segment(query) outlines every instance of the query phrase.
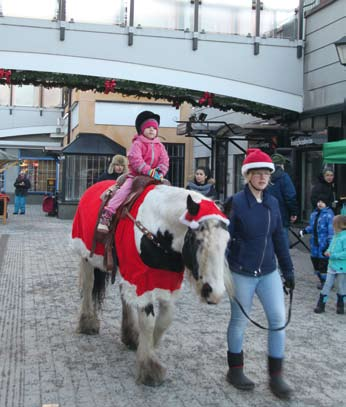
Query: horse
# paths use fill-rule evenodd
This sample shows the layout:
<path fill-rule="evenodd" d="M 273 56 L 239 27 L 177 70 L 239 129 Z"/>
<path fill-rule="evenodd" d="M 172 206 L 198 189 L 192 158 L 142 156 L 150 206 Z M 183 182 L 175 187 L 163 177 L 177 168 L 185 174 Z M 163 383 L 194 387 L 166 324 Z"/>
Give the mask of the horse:
<path fill-rule="evenodd" d="M 230 274 L 225 257 L 225 252 L 230 235 L 227 229 L 228 219 L 212 201 L 197 192 L 166 185 L 151 185 L 144 190 L 131 208 L 129 216 L 124 216 L 119 222 L 115 232 L 115 242 L 118 261 L 120 294 L 122 306 L 121 340 L 129 349 L 136 350 L 136 383 L 152 386 L 160 385 L 165 379 L 166 369 L 161 363 L 155 351 L 164 333 L 170 325 L 173 317 L 173 304 L 181 289 L 185 272 L 197 295 L 203 303 L 218 304 L 226 289 L 231 292 Z M 93 254 L 91 252 L 92 240 L 99 207 L 101 202 L 100 195 L 111 185 L 112 181 L 104 181 L 91 186 L 83 195 L 80 201 L 73 221 L 72 234 L 73 247 L 80 256 L 80 278 L 82 299 L 77 332 L 87 334 L 99 334 L 100 325 L 96 295 L 100 280 L 99 274 L 106 275 L 103 263 L 104 246 L 98 242 Z"/>

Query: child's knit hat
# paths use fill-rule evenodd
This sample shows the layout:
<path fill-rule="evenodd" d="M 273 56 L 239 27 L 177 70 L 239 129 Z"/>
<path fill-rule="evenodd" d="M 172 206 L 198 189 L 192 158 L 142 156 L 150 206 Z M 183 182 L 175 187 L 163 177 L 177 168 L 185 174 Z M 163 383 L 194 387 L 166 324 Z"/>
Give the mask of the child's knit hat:
<path fill-rule="evenodd" d="M 136 129 L 138 134 L 142 134 L 145 129 L 146 128 L 151 126 L 156 127 L 157 131 L 160 123 L 160 116 L 150 111 L 144 111 L 140 113 L 139 113 L 136 119 L 135 124 Z"/>

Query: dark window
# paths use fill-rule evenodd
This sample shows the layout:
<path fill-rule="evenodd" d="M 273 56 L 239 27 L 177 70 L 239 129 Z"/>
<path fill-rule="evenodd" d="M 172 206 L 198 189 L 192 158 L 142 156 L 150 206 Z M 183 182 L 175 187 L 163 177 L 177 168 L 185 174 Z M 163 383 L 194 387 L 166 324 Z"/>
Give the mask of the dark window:
<path fill-rule="evenodd" d="M 169 170 L 166 177 L 171 183 L 174 186 L 180 187 L 184 187 L 184 174 L 185 152 L 185 144 L 175 143 L 163 143 L 168 153 L 170 160 Z"/>
<path fill-rule="evenodd" d="M 199 157 L 195 159 L 195 169 L 199 168 L 200 167 L 205 167 L 210 169 L 210 163 L 209 165 L 210 159 L 209 157 Z"/>

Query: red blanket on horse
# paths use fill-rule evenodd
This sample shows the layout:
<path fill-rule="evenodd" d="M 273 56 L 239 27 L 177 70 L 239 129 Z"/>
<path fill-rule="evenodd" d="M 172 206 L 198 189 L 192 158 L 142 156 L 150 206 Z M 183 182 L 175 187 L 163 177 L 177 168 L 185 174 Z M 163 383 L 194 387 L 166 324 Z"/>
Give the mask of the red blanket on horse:
<path fill-rule="evenodd" d="M 148 292 L 155 290 L 167 290 L 171 292 L 180 289 L 183 278 L 183 272 L 179 273 L 149 267 L 142 262 L 140 255 L 137 250 L 135 240 L 135 226 L 133 222 L 130 218 L 126 217 L 119 222 L 115 236 L 116 248 L 119 264 L 120 273 L 122 278 L 135 289 L 137 296 L 140 296 Z M 90 253 L 95 225 L 99 208 L 101 203 L 100 194 L 114 183 L 111 181 L 105 181 L 96 184 L 87 190 L 80 201 L 73 223 L 72 236 L 81 255 L 81 250 L 86 254 Z M 139 209 L 146 196 L 155 186 L 152 185 L 146 188 L 134 204 L 131 210 L 132 217 L 136 218 Z M 98 243 L 94 254 L 103 256 L 104 250 L 104 246 Z"/>

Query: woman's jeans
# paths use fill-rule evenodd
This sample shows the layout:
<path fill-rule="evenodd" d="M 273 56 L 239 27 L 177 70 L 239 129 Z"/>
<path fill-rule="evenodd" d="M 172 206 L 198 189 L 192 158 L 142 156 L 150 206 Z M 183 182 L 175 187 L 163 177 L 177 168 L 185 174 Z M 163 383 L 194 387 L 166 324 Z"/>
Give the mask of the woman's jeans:
<path fill-rule="evenodd" d="M 26 196 L 19 195 L 15 195 L 14 208 L 14 213 L 16 214 L 20 211 L 21 213 L 25 213 L 26 197 Z"/>
<path fill-rule="evenodd" d="M 285 309 L 283 285 L 278 269 L 269 274 L 259 277 L 253 277 L 232 273 L 232 277 L 234 286 L 234 295 L 240 303 L 248 315 L 250 316 L 254 295 L 256 293 L 264 309 L 268 322 L 269 328 L 277 328 L 282 327 L 285 323 Z M 231 299 L 231 317 L 228 328 L 228 350 L 232 353 L 240 353 L 243 348 L 243 342 L 244 332 L 248 322 L 247 319 L 236 302 Z M 268 331 L 268 355 L 275 358 L 283 358 L 285 345 L 285 329 L 278 331 Z"/>

